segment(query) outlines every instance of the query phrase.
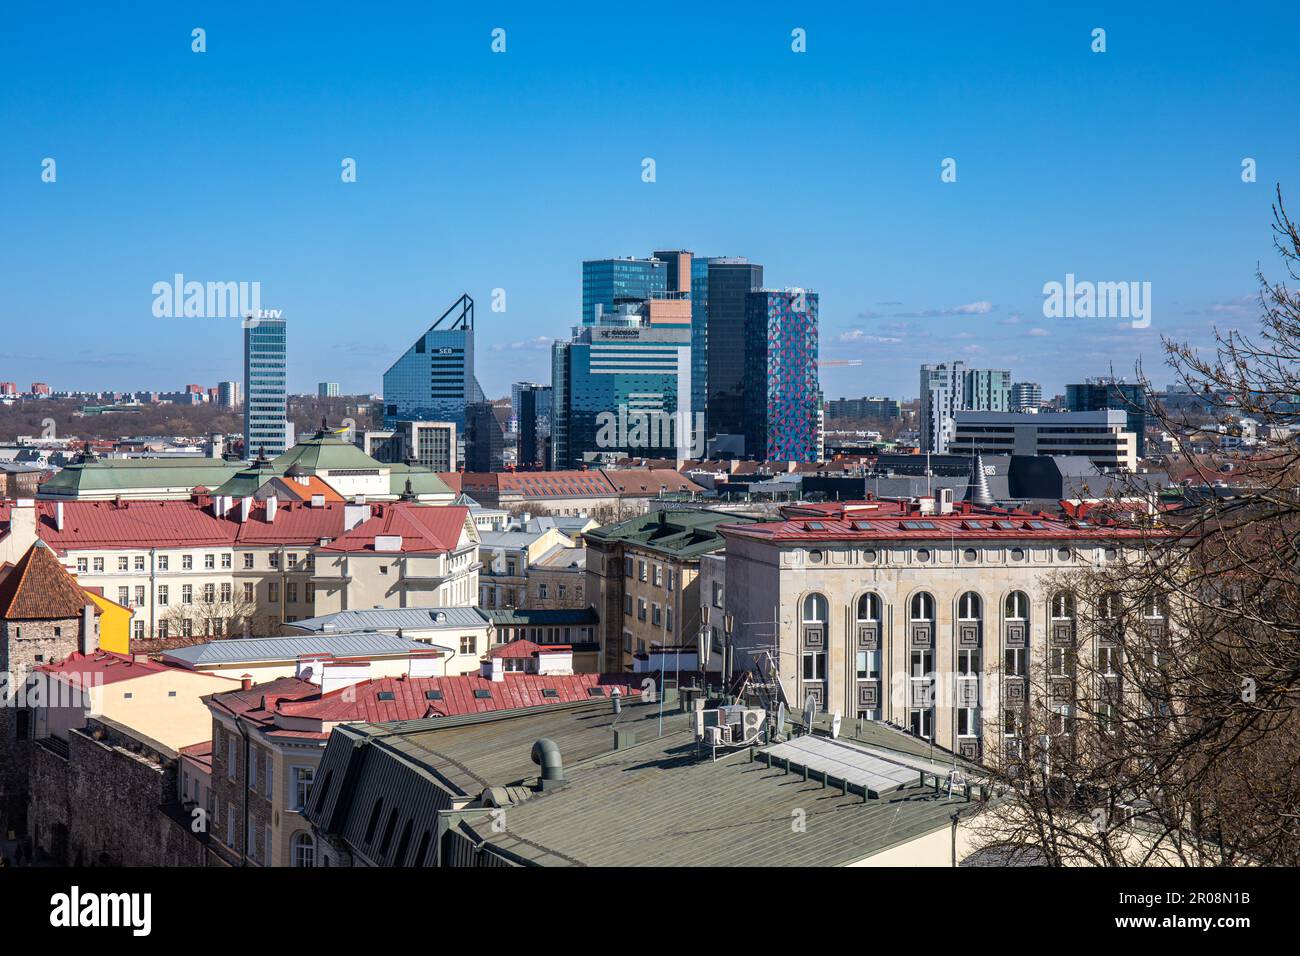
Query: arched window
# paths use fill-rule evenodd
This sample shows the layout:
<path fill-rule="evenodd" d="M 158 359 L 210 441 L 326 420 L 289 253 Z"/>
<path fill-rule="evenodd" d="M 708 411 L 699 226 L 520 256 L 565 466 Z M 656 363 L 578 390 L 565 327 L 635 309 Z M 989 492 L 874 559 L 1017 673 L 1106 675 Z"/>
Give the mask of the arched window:
<path fill-rule="evenodd" d="M 312 835 L 307 832 L 299 832 L 293 836 L 291 843 L 291 865 L 295 867 L 315 867 L 315 844 Z"/>
<path fill-rule="evenodd" d="M 934 598 L 927 592 L 917 592 L 910 601 L 910 621 L 915 622 L 930 622 L 934 620 Z"/>
<path fill-rule="evenodd" d="M 966 621 L 978 621 L 982 619 L 982 602 L 978 594 L 968 591 L 960 596 L 958 606 L 958 619 Z"/>
<path fill-rule="evenodd" d="M 1005 603 L 1005 618 L 1010 621 L 1020 621 L 1027 620 L 1029 605 L 1028 597 L 1024 592 L 1014 591 L 1007 596 Z"/>
<path fill-rule="evenodd" d="M 1075 603 L 1073 594 L 1069 592 L 1059 592 L 1052 597 L 1052 618 L 1059 620 L 1073 620 L 1075 616 Z"/>
<path fill-rule="evenodd" d="M 879 595 L 870 592 L 860 596 L 857 607 L 857 619 L 859 623 L 878 623 L 881 619 L 881 608 Z"/>
<path fill-rule="evenodd" d="M 824 624 L 828 618 L 828 606 L 826 598 L 819 594 L 814 593 L 807 596 L 803 604 L 803 623 L 808 624 Z"/>

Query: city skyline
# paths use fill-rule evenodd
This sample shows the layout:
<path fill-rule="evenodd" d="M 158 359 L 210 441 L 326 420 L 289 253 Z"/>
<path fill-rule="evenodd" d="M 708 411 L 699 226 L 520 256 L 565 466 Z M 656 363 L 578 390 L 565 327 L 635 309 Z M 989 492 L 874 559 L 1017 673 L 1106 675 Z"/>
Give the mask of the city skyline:
<path fill-rule="evenodd" d="M 454 297 L 467 291 L 480 305 L 477 371 L 489 396 L 504 396 L 516 379 L 547 380 L 551 346 L 581 320 L 581 261 L 679 248 L 764 263 L 769 287 L 803 285 L 820 293 L 822 359 L 862 359 L 863 366 L 823 371 L 825 396 L 913 395 L 917 366 L 958 359 L 1041 382 L 1048 396 L 1087 375 L 1130 374 L 1139 355 L 1158 386 L 1164 383 L 1160 335 L 1207 344 L 1211 325 L 1253 327 L 1256 264 L 1274 274 L 1267 236 L 1272 184 L 1296 169 L 1300 134 L 1282 124 L 1295 74 L 1287 44 L 1300 15 L 1278 4 L 1263 35 L 1244 19 L 1209 23 L 1192 14 L 1103 8 L 1079 14 L 1037 10 L 1012 16 L 958 11 L 921 25 L 893 13 L 792 13 L 760 6 L 745 20 L 697 10 L 684 31 L 670 17 L 646 18 L 622 40 L 620 66 L 595 87 L 585 79 L 621 16 L 558 21 L 518 8 L 486 18 L 457 11 L 407 11 L 408 29 L 394 36 L 388 18 L 355 11 L 346 20 L 310 22 L 248 6 L 208 14 L 83 12 L 18 12 L 0 47 L 16 80 L 0 93 L 10 148 L 0 160 L 1 233 L 11 254 L 0 377 L 65 390 L 130 390 L 239 379 L 239 319 L 156 317 L 152 288 L 179 273 L 198 282 L 260 282 L 261 303 L 295 325 L 287 389 L 309 395 L 318 381 L 338 381 L 344 394 L 380 393 L 382 372 Z M 1043 285 L 1068 279 L 1151 283 L 1152 323 L 1045 317 Z M 1090 51 L 1090 31 L 1107 29 L 1107 52 Z M 191 51 L 190 31 L 206 29 L 206 52 Z M 807 31 L 807 53 L 791 51 L 794 28 Z M 490 51 L 495 27 L 507 30 L 506 52 Z M 956 159 L 956 182 L 941 180 L 943 160 Z M 654 49 L 654 66 L 635 65 L 635 51 Z M 1257 182 L 1242 182 L 1242 161 L 1257 164 Z M 356 182 L 341 180 L 340 163 L 355 161 Z M 56 160 L 57 179 L 42 181 L 44 159 Z M 644 159 L 654 159 L 655 182 L 643 182 Z M 440 69 L 429 69 L 427 51 L 436 42 Z"/>

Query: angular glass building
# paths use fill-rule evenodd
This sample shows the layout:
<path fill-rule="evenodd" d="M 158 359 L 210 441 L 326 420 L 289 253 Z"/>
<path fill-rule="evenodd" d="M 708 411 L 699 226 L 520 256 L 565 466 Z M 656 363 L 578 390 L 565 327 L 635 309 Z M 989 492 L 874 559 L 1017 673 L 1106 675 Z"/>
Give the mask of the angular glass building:
<path fill-rule="evenodd" d="M 383 375 L 384 428 L 391 428 L 400 420 L 453 422 L 462 431 L 466 425 L 466 405 L 486 400 L 474 372 L 474 302 L 466 293 L 459 298 Z"/>
<path fill-rule="evenodd" d="M 763 290 L 747 294 L 744 355 L 743 412 L 746 453 L 754 459 L 811 462 L 820 460 L 820 390 L 818 370 L 818 294 L 793 288 L 785 291 Z"/>
<path fill-rule="evenodd" d="M 252 459 L 264 452 L 268 459 L 283 454 L 289 447 L 286 386 L 287 352 L 287 327 L 285 318 L 259 318 L 251 316 L 243 321 L 244 344 L 244 455 Z"/>

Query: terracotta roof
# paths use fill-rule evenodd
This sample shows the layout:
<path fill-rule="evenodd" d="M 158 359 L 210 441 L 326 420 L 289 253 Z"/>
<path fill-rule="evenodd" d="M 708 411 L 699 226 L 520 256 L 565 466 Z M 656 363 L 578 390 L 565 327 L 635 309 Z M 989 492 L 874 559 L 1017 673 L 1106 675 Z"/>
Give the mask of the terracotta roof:
<path fill-rule="evenodd" d="M 283 495 L 292 500 L 310 502 L 313 496 L 322 495 L 325 501 L 340 503 L 346 501 L 334 488 L 317 476 L 311 475 L 304 478 L 280 477 L 273 478 L 259 490 L 259 497 L 265 498 L 270 492 Z"/>
<path fill-rule="evenodd" d="M 52 620 L 78 617 L 90 601 L 48 546 L 38 540 L 0 580 L 0 618 L 11 620 Z"/>
<path fill-rule="evenodd" d="M 96 683 L 111 684 L 139 677 L 174 670 L 167 665 L 146 659 L 138 661 L 127 655 L 97 649 L 89 655 L 75 652 L 58 662 L 41 665 L 35 669 L 51 675 L 64 677 L 71 686 L 80 687 L 84 679 L 88 679 L 93 687 Z"/>
<path fill-rule="evenodd" d="M 622 470 L 608 469 L 603 472 L 619 494 L 626 496 L 655 496 L 661 493 L 685 493 L 703 491 L 701 487 L 675 470 L 651 468 Z"/>
<path fill-rule="evenodd" d="M 285 699 L 291 700 L 319 694 L 319 687 L 310 681 L 295 677 L 284 677 L 243 689 L 222 692 L 205 696 L 203 700 L 233 716 L 246 718 L 258 722 L 268 722 L 273 718 L 275 708 Z"/>
<path fill-rule="evenodd" d="M 432 507 L 428 506 L 406 506 L 385 504 L 375 506 L 378 513 L 333 541 L 323 550 L 335 552 L 350 552 L 375 551 L 377 536 L 401 536 L 401 552 L 444 552 L 454 549 L 458 544 L 468 516 L 468 509 L 461 506 Z"/>

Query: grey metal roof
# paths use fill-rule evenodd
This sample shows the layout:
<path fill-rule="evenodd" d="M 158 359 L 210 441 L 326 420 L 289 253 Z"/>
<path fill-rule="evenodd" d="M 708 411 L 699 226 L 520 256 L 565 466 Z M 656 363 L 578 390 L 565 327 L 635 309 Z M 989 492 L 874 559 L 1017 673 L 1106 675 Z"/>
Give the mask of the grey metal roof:
<path fill-rule="evenodd" d="M 487 815 L 464 817 L 471 837 L 505 856 L 529 865 L 642 866 L 827 866 L 853 863 L 925 834 L 948 827 L 953 813 L 971 814 L 981 805 L 922 784 L 916 771 L 905 785 L 870 800 L 798 774 L 750 760 L 747 749 L 717 759 L 697 759 L 691 734 L 680 732 L 564 768 L 569 785 L 512 807 L 504 817 L 505 833 L 494 833 Z M 804 828 L 791 826 L 801 811 Z"/>
<path fill-rule="evenodd" d="M 229 663 L 292 660 L 304 655 L 329 654 L 339 657 L 402 655 L 413 651 L 428 652 L 429 644 L 397 636 L 373 632 L 345 634 L 233 639 L 225 639 L 164 651 L 164 659 L 193 667 Z"/>
<path fill-rule="evenodd" d="M 445 629 L 450 630 L 485 626 L 487 617 L 475 607 L 420 607 L 418 608 L 370 609 L 348 610 L 297 621 L 287 626 L 318 634 L 339 633 L 357 631 L 434 630 Z"/>

